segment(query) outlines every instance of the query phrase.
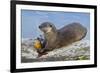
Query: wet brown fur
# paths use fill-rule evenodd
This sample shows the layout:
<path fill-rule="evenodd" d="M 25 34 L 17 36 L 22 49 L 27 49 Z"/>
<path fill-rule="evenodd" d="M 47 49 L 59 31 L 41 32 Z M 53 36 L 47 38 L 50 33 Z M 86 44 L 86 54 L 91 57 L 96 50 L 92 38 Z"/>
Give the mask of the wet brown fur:
<path fill-rule="evenodd" d="M 57 30 L 55 26 L 54 25 L 54 24 L 48 22 L 42 23 L 39 27 L 41 31 L 43 31 L 44 36 L 46 40 L 46 44 L 44 48 L 40 50 L 43 50 L 40 52 L 49 51 L 50 51 L 54 49 L 63 47 L 68 45 L 74 42 L 78 41 L 82 39 L 86 36 L 87 31 L 88 30 L 79 23 L 72 23 L 65 26 L 60 29 Z M 46 31 L 49 29 L 44 30 L 44 28 L 47 28 L 48 27 L 52 28 L 52 30 L 46 33 Z"/>

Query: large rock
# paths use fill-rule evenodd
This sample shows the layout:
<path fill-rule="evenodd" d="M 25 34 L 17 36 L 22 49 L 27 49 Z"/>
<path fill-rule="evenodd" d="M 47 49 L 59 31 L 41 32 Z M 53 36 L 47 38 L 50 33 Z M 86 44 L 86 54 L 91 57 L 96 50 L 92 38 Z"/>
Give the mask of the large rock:
<path fill-rule="evenodd" d="M 90 48 L 89 44 L 90 44 L 88 40 L 82 40 L 74 43 L 62 48 L 56 49 L 52 50 L 54 51 L 47 52 L 49 53 L 40 57 L 38 57 L 38 52 L 37 54 L 36 49 L 33 48 L 33 39 L 24 39 L 26 40 L 22 40 L 21 56 L 21 61 L 24 62 L 37 62 L 52 61 L 61 61 L 76 60 L 86 60 L 90 59 Z"/>

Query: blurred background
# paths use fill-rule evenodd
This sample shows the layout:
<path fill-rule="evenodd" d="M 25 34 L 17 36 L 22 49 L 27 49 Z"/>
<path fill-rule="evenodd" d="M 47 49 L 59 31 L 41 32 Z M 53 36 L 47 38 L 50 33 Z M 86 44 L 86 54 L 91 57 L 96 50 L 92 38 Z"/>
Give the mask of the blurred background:
<path fill-rule="evenodd" d="M 45 22 L 49 22 L 53 23 L 56 27 L 58 29 L 59 29 L 65 26 L 66 25 L 71 24 L 69 23 L 77 22 L 81 24 L 85 27 L 86 27 L 88 31 L 87 36 L 83 39 L 85 39 L 89 40 L 90 36 L 90 14 L 88 13 L 84 13 L 80 12 L 82 13 L 78 12 L 64 12 L 56 11 L 58 12 L 54 11 L 44 11 L 30 10 L 21 10 L 21 21 L 22 25 L 21 23 L 22 27 L 21 25 L 22 31 L 22 39 L 29 38 L 35 38 L 39 36 L 39 35 L 43 33 L 39 30 L 38 26 L 42 23 Z"/>

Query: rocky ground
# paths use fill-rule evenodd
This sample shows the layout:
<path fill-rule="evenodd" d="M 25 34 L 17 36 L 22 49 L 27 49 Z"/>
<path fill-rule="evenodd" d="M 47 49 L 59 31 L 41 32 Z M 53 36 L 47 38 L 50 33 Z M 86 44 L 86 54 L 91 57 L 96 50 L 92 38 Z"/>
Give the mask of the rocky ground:
<path fill-rule="evenodd" d="M 52 51 L 48 52 L 49 53 L 40 57 L 38 57 L 38 52 L 37 54 L 36 49 L 33 48 L 33 39 L 24 39 L 23 41 L 22 39 L 22 43 L 21 46 L 22 44 L 21 51 L 21 62 L 23 63 L 34 62 L 38 62 L 53 61 L 63 61 L 78 60 L 86 60 L 90 59 L 90 50 L 89 41 L 87 40 L 82 40 L 74 43 L 62 48 L 56 49 Z"/>

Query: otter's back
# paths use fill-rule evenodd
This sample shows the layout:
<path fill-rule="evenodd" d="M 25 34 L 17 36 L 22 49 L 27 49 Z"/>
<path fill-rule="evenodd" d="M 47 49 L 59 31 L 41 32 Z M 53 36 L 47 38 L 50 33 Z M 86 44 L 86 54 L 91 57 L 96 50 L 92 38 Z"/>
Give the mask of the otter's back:
<path fill-rule="evenodd" d="M 86 28 L 81 25 L 82 24 L 76 23 L 72 23 L 70 24 L 69 24 L 58 30 L 59 32 L 60 37 L 59 35 L 59 37 L 63 43 L 63 45 L 67 44 L 80 40 L 84 38 L 87 32 Z M 67 43 L 66 44 L 66 42 L 67 42 Z"/>

